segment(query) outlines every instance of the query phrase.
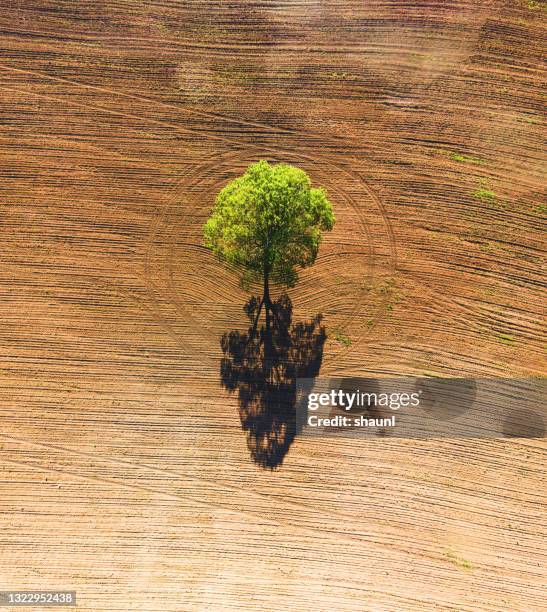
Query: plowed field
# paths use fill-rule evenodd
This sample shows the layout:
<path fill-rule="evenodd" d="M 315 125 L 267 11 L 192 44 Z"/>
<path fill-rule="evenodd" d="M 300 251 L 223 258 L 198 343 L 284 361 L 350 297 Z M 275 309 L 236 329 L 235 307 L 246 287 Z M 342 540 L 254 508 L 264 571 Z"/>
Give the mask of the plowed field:
<path fill-rule="evenodd" d="M 0 385 L 2 470 L 0 582 L 3 590 L 76 589 L 79 609 L 98 611 L 307 610 L 336 611 L 540 611 L 545 606 L 545 445 L 543 439 L 411 440 L 288 437 L 274 464 L 261 461 L 237 398 L 221 378 L 222 336 L 248 329 L 244 305 L 260 288 L 241 289 L 236 272 L 225 268 L 202 246 L 201 230 L 220 188 L 259 158 L 299 165 L 329 193 L 338 222 L 324 240 L 318 258 L 289 293 L 293 325 L 321 321 L 321 357 L 311 365 L 322 376 L 388 376 L 521 377 L 545 375 L 545 125 L 545 2 L 524 0 L 256 1 L 7 0 L 0 12 L 0 228 Z"/>

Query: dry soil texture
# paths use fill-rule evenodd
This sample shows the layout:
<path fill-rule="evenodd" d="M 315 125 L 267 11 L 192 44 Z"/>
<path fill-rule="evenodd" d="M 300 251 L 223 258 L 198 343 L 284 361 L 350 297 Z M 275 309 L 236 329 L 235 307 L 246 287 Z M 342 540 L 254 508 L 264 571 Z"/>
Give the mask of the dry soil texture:
<path fill-rule="evenodd" d="M 331 195 L 339 222 L 324 242 L 317 262 L 290 293 L 294 323 L 322 314 L 327 336 L 320 371 L 322 375 L 530 376 L 544 373 L 544 116 L 545 3 L 538 0 L 299 0 L 271 1 L 4 0 L 0 16 L 1 247 L 0 251 L 1 523 L 1 589 L 76 589 L 81 611 L 282 611 L 537 611 L 545 609 L 545 444 L 537 439 L 405 441 L 295 438 L 277 469 L 268 471 L 253 461 L 250 434 L 242 430 L 237 396 L 220 383 L 221 336 L 247 327 L 243 305 L 250 295 L 201 245 L 201 228 L 219 188 L 258 158 L 302 166 Z"/>

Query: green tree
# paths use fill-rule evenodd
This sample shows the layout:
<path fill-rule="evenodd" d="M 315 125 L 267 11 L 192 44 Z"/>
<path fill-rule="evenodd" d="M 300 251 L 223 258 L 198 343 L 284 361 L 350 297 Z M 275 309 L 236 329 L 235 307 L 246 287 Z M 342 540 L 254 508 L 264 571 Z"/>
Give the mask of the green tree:
<path fill-rule="evenodd" d="M 233 180 L 218 194 L 212 214 L 204 226 L 204 243 L 221 260 L 239 267 L 242 271 L 242 281 L 244 285 L 252 281 L 262 280 L 264 289 L 260 307 L 265 304 L 268 312 L 271 304 L 269 288 L 271 283 L 293 287 L 298 278 L 297 269 L 312 265 L 316 258 L 323 231 L 332 229 L 335 219 L 330 202 L 323 188 L 312 188 L 310 179 L 304 171 L 288 164 L 271 165 L 265 161 L 260 161 L 249 166 L 244 175 Z"/>

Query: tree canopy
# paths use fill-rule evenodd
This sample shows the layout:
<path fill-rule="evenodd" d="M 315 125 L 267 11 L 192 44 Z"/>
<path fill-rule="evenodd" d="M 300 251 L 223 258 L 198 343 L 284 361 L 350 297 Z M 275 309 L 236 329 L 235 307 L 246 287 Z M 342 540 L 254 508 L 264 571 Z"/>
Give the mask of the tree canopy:
<path fill-rule="evenodd" d="M 298 277 L 297 268 L 312 265 L 316 258 L 323 231 L 332 229 L 335 219 L 327 194 L 322 188 L 312 188 L 310 179 L 304 171 L 288 164 L 270 164 L 266 161 L 260 161 L 249 166 L 245 174 L 226 185 L 218 194 L 212 214 L 204 226 L 204 243 L 221 260 L 241 267 L 243 284 L 260 279 L 264 281 L 265 299 L 269 299 L 268 282 L 290 286 L 294 285 Z"/>

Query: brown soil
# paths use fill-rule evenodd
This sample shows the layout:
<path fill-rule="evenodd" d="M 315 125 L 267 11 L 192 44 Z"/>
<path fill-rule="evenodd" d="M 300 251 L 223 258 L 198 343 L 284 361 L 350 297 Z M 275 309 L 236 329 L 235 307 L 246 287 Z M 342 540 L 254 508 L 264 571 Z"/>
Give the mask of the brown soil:
<path fill-rule="evenodd" d="M 290 293 L 295 324 L 321 314 L 326 333 L 320 375 L 532 376 L 545 373 L 544 283 L 545 223 L 544 175 L 545 3 L 522 0 L 314 1 L 234 2 L 18 0 L 2 11 L 0 74 L 2 281 L 0 356 L 2 411 L 2 548 L 0 574 L 3 589 L 76 589 L 81 610 L 193 610 L 480 611 L 544 610 L 545 558 L 545 442 L 531 439 L 412 441 L 296 438 L 275 470 L 264 469 L 251 458 L 236 399 L 220 381 L 221 336 L 248 327 L 243 305 L 256 290 L 243 291 L 235 273 L 218 264 L 201 244 L 201 227 L 221 186 L 258 158 L 295 163 L 328 191 L 338 216 L 335 230 L 324 239 L 319 258 Z"/>

